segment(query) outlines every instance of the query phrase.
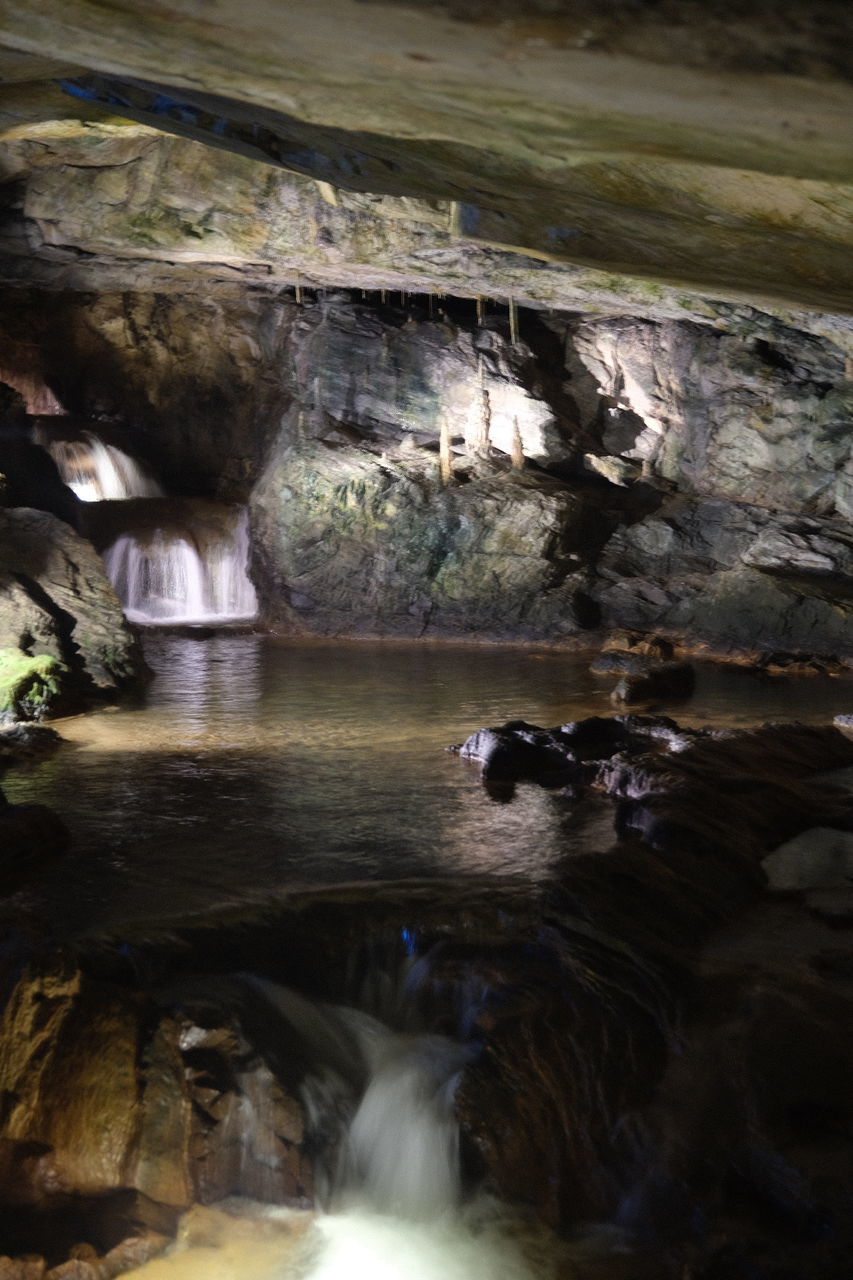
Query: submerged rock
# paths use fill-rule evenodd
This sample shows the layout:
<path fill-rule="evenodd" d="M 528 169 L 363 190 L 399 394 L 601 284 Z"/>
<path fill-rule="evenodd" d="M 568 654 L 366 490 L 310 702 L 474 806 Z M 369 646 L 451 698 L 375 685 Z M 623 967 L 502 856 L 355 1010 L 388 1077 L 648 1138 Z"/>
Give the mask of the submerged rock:
<path fill-rule="evenodd" d="M 18 723 L 6 728 L 0 728 L 0 771 L 19 761 L 39 759 L 51 754 L 61 746 L 63 739 L 55 730 L 43 725 Z"/>
<path fill-rule="evenodd" d="M 614 701 L 627 704 L 656 701 L 682 701 L 690 697 L 695 687 L 695 670 L 689 663 L 672 663 L 659 666 L 651 666 L 643 673 L 627 673 L 613 691 L 610 698 Z"/>

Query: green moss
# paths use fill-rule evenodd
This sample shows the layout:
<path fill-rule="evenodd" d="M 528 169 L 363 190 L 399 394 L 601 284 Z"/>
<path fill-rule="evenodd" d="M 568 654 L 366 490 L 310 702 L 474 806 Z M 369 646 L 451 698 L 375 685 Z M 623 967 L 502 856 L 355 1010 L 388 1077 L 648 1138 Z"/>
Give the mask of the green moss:
<path fill-rule="evenodd" d="M 5 647 L 0 649 L 0 719 L 20 719 L 25 720 L 40 719 L 49 714 L 63 690 L 64 681 L 68 671 L 67 667 L 50 655 L 39 655 L 32 657 L 15 648 Z"/>

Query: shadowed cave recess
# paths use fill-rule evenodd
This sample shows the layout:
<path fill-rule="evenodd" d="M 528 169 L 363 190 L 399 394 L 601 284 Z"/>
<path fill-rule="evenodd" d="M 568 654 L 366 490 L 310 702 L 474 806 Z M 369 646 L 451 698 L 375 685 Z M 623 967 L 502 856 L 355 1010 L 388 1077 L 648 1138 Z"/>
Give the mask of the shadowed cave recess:
<path fill-rule="evenodd" d="M 681 0 L 447 0 L 260 0 L 0 3 L 0 1279 L 5 1280 L 440 1280 L 847 1280 L 853 1254 L 853 535 L 853 358 L 850 137 L 852 20 L 848 5 Z"/>

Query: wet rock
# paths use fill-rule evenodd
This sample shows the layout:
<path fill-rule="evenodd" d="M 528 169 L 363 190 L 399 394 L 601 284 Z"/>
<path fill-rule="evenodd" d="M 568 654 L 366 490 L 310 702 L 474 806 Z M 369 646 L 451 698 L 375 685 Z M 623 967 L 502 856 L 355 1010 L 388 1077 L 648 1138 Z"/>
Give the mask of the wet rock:
<path fill-rule="evenodd" d="M 590 670 L 596 674 L 646 675 L 657 666 L 659 660 L 654 657 L 628 650 L 613 649 L 602 652 L 590 665 Z"/>
<path fill-rule="evenodd" d="M 477 760 L 482 765 L 483 780 L 497 782 L 534 780 L 557 786 L 569 779 L 574 761 L 552 731 L 546 730 L 523 721 L 514 721 L 497 728 L 478 730 L 459 746 L 450 749 L 465 759 Z"/>
<path fill-rule="evenodd" d="M 135 1268 L 140 1267 L 162 1253 L 171 1241 L 172 1237 L 151 1231 L 144 1234 L 130 1237 L 117 1245 L 105 1254 L 101 1263 L 102 1274 L 111 1280 Z"/>
<path fill-rule="evenodd" d="M 58 732 L 46 726 L 34 724 L 16 724 L 5 728 L 0 728 L 0 771 L 19 761 L 41 759 L 54 753 L 62 744 L 63 740 Z"/>
<path fill-rule="evenodd" d="M 234 1026 L 199 1027 L 183 1014 L 162 1012 L 146 995 L 85 977 L 72 966 L 46 963 L 28 969 L 14 987 L 0 1023 L 0 1086 L 12 1100 L 0 1124 L 0 1204 L 16 1204 L 19 1220 L 25 1212 L 63 1221 L 69 1247 L 91 1226 L 89 1237 L 99 1248 L 112 1247 L 134 1224 L 164 1234 L 178 1212 L 198 1199 L 219 1200 L 230 1194 L 251 1195 L 277 1204 L 304 1200 L 311 1195 L 311 1162 L 303 1151 L 304 1133 L 301 1109 Z"/>
<path fill-rule="evenodd" d="M 611 695 L 613 701 L 627 704 L 658 701 L 681 701 L 690 697 L 695 687 L 695 671 L 689 663 L 671 663 L 660 666 L 651 666 L 643 674 L 626 674 L 616 687 Z"/>
<path fill-rule="evenodd" d="M 472 964 L 479 981 L 496 995 L 478 1024 L 486 1045 L 479 1061 L 465 1072 L 456 1098 L 465 1131 L 503 1196 L 533 1206 L 545 1220 L 560 1226 L 574 1212 L 595 1217 L 627 1204 L 625 1184 L 613 1185 L 617 1165 L 623 1175 L 638 1155 L 631 1138 L 621 1159 L 614 1159 L 614 1134 L 602 1096 L 618 1097 L 622 1113 L 644 1106 L 667 1057 L 668 1012 L 686 980 L 684 965 L 699 941 L 758 897 L 765 882 L 760 858 L 781 839 L 822 819 L 845 822 L 850 800 L 840 789 L 809 778 L 853 759 L 853 745 L 836 729 L 794 725 L 712 734 L 682 734 L 666 719 L 627 717 L 612 721 L 582 721 L 562 729 L 599 753 L 597 784 L 616 795 L 637 797 L 620 805 L 616 825 L 625 837 L 603 856 L 579 855 L 569 860 L 545 907 L 548 930 L 538 934 L 536 947 L 501 950 Z M 785 1194 L 771 1148 L 739 1139 L 739 1176 L 808 1228 L 814 1204 L 809 1192 Z M 662 1208 L 672 1231 L 673 1197 L 655 1193 L 645 1147 L 636 1176 L 647 1179 L 638 1212 L 647 1226 Z M 618 1040 L 627 1034 L 646 1057 L 635 1077 Z M 683 1187 L 682 1171 L 676 1166 L 654 1185 Z M 624 948 L 641 964 L 640 997 L 637 968 L 623 970 Z M 693 1211 L 688 1197 L 683 1204 L 685 1232 Z M 596 987 L 601 974 L 608 974 L 606 997 Z M 723 1160 L 730 1158 L 729 1139 L 720 1147 Z M 744 1123 L 738 1110 L 731 1132 Z M 713 1114 L 713 1097 L 701 1105 Z M 716 1061 L 730 1063 L 718 1048 Z M 501 1115 L 499 1127 L 485 1118 Z"/>
<path fill-rule="evenodd" d="M 30 509 L 0 510 L 0 649 L 10 673 L 6 688 L 7 714 L 46 714 L 67 706 L 70 699 L 81 701 L 117 692 L 138 676 L 143 668 L 137 641 L 128 628 L 95 549 L 54 516 Z"/>

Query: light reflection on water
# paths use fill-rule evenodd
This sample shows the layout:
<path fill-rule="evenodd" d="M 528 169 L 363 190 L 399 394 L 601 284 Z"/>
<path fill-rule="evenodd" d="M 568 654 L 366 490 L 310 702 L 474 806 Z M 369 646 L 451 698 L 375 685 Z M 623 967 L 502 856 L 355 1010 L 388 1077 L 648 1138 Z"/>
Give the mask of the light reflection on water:
<path fill-rule="evenodd" d="M 206 639 L 154 634 L 145 638 L 148 661 L 156 673 L 143 705 L 66 720 L 57 726 L 72 744 L 47 763 L 8 775 L 3 785 L 11 801 L 48 803 L 64 817 L 75 837 L 75 854 L 44 874 L 41 905 L 70 931 L 141 921 L 171 923 L 220 908 L 277 901 L 295 886 L 422 876 L 515 876 L 541 883 L 565 852 L 608 843 L 605 825 L 594 805 L 591 815 L 534 786 L 520 786 L 512 804 L 495 804 L 481 788 L 477 767 L 443 751 L 478 727 L 520 717 L 544 725 L 613 711 L 608 695 L 615 678 L 590 676 L 585 656 L 513 648 L 379 643 L 300 643 L 250 635 L 223 634 Z M 851 707 L 851 683 L 837 680 L 761 681 L 740 670 L 702 672 L 695 698 L 674 714 L 684 723 L 757 723 L 767 719 L 825 720 Z"/>

